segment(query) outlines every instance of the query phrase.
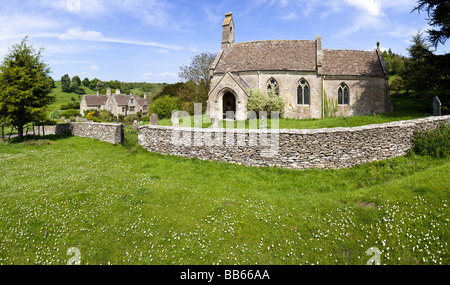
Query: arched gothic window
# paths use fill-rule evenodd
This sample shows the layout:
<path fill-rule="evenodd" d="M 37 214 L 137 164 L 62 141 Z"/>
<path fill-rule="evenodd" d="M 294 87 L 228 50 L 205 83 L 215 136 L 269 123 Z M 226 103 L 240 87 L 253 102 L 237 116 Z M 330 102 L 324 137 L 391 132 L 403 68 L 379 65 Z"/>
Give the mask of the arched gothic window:
<path fill-rule="evenodd" d="M 341 105 L 348 105 L 349 103 L 349 90 L 348 86 L 344 83 L 341 83 L 338 88 L 338 104 Z"/>
<path fill-rule="evenodd" d="M 299 82 L 297 89 L 297 105 L 309 105 L 310 103 L 310 88 L 308 83 L 305 79 L 301 79 Z"/>
<path fill-rule="evenodd" d="M 279 88 L 278 83 L 274 78 L 270 78 L 267 84 L 267 91 L 270 92 L 270 91 L 274 92 L 274 94 L 278 96 L 279 94 Z"/>

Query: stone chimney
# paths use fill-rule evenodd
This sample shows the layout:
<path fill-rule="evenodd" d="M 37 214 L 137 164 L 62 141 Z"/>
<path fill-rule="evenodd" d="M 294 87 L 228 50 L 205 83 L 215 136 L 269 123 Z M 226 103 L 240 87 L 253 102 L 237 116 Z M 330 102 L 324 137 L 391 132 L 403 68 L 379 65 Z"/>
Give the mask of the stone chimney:
<path fill-rule="evenodd" d="M 230 12 L 225 15 L 225 19 L 223 23 L 222 42 L 221 50 L 227 50 L 231 44 L 235 43 L 235 30 L 234 32 L 235 26 L 234 28 L 233 14 Z"/>
<path fill-rule="evenodd" d="M 121 93 L 120 89 L 116 89 L 116 95 L 120 95 Z"/>
<path fill-rule="evenodd" d="M 111 96 L 111 88 L 107 88 L 106 90 L 106 94 L 107 96 Z"/>
<path fill-rule="evenodd" d="M 146 101 L 147 98 L 147 94 L 145 92 L 144 94 L 144 98 Z"/>

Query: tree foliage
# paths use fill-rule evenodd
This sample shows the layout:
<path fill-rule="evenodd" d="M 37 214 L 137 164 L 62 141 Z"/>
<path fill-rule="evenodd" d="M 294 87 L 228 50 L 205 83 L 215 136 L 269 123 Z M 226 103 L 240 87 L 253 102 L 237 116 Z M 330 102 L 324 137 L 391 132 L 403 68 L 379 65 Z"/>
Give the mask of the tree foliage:
<path fill-rule="evenodd" d="M 180 67 L 180 72 L 178 73 L 179 77 L 187 81 L 192 81 L 198 85 L 202 86 L 206 89 L 209 89 L 210 81 L 210 72 L 209 70 L 215 59 L 216 55 L 211 53 L 202 53 L 193 57 L 190 65 L 186 66 L 184 65 Z"/>
<path fill-rule="evenodd" d="M 150 112 L 153 113 L 157 114 L 160 119 L 166 118 L 170 118 L 173 110 L 179 110 L 180 108 L 180 103 L 179 98 L 175 97 L 171 97 L 167 95 L 164 96 L 159 98 L 153 101 L 153 102 L 150 108 Z"/>
<path fill-rule="evenodd" d="M 27 44 L 28 37 L 25 37 L 20 44 L 17 44 L 12 47 L 0 66 L 0 118 L 6 119 L 10 122 L 12 126 L 18 130 L 19 138 L 23 138 L 23 128 L 27 123 L 36 122 L 46 119 L 45 109 L 47 105 L 55 101 L 55 97 L 51 95 L 52 87 L 51 77 L 49 76 L 50 70 L 46 64 L 41 61 L 41 55 L 42 49 L 37 53 L 32 46 Z"/>
<path fill-rule="evenodd" d="M 261 111 L 266 111 L 270 118 L 271 112 L 276 111 L 282 113 L 284 109 L 285 103 L 282 97 L 278 96 L 273 92 L 267 92 L 267 93 L 260 89 L 249 89 L 250 95 L 247 104 L 247 111 L 254 111 L 258 116 Z"/>
<path fill-rule="evenodd" d="M 429 39 L 432 44 L 436 49 L 439 43 L 444 44 L 450 35 L 450 1 L 446 0 L 418 0 L 418 6 L 413 9 L 413 11 L 418 11 L 419 13 L 422 11 L 426 11 L 429 18 L 427 19 L 430 26 L 434 27 L 434 29 L 428 29 Z"/>
<path fill-rule="evenodd" d="M 70 92 L 71 86 L 71 80 L 68 74 L 65 74 L 65 75 L 61 77 L 61 88 L 63 92 Z"/>
<path fill-rule="evenodd" d="M 406 61 L 403 69 L 400 75 L 403 79 L 404 87 L 408 94 L 415 99 L 418 107 L 426 111 L 430 111 L 432 107 L 432 101 L 435 96 L 439 97 L 442 104 L 442 110 L 444 114 L 450 112 L 450 71 L 448 67 L 450 64 L 450 54 L 439 55 L 435 55 L 430 46 L 426 41 L 422 31 L 413 36 L 411 47 L 408 48 L 409 57 Z"/>

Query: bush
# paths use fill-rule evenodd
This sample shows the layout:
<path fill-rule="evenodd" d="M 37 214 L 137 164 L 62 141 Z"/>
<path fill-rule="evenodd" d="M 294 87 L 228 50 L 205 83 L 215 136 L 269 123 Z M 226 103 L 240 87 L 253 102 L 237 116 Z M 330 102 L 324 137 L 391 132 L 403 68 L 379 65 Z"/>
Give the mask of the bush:
<path fill-rule="evenodd" d="M 153 101 L 153 102 L 150 108 L 150 112 L 158 115 L 158 118 L 162 119 L 166 118 L 170 118 L 173 110 L 179 110 L 180 108 L 180 102 L 178 98 L 166 95 Z"/>
<path fill-rule="evenodd" d="M 51 120 L 56 120 L 61 118 L 60 112 L 58 110 L 54 110 L 49 114 L 48 118 Z"/>
<path fill-rule="evenodd" d="M 115 116 L 110 112 L 106 110 L 101 110 L 99 116 L 100 121 L 103 122 L 113 122 L 115 118 Z"/>
<path fill-rule="evenodd" d="M 417 154 L 423 156 L 431 156 L 435 158 L 445 158 L 450 156 L 450 125 L 442 123 L 439 127 L 433 130 L 429 131 L 421 131 L 417 132 L 414 136 L 413 145 L 413 151 Z"/>
<path fill-rule="evenodd" d="M 80 103 L 78 102 L 69 102 L 69 103 L 61 105 L 60 109 L 63 110 L 75 109 L 79 109 L 80 107 Z"/>
<path fill-rule="evenodd" d="M 280 117 L 284 109 L 285 104 L 284 99 L 272 92 L 267 93 L 260 89 L 250 89 L 250 95 L 248 100 L 247 107 L 248 111 L 253 111 L 259 115 L 259 111 L 260 112 L 265 110 L 270 118 L 271 112 L 276 111 L 280 112 Z"/>
<path fill-rule="evenodd" d="M 67 110 L 63 112 L 62 111 L 61 117 L 65 117 L 67 119 L 71 117 L 81 116 L 80 115 L 80 111 L 75 109 L 71 109 Z"/>

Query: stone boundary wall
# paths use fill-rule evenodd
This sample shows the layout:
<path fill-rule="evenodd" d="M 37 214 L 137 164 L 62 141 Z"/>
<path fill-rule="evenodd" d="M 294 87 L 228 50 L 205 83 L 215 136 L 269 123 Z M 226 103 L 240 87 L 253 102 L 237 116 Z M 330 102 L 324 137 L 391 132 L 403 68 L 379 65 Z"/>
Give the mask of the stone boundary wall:
<path fill-rule="evenodd" d="M 153 125 L 139 127 L 139 144 L 149 151 L 198 159 L 236 163 L 248 166 L 276 166 L 297 169 L 319 168 L 336 169 L 350 167 L 372 161 L 388 159 L 406 154 L 411 148 L 414 133 L 419 130 L 429 130 L 434 129 L 442 123 L 450 124 L 450 116 L 438 116 L 406 121 L 402 121 L 357 127 L 308 130 L 282 129 L 276 130 L 266 129 L 226 129 L 169 127 Z"/>
<path fill-rule="evenodd" d="M 39 126 L 34 126 L 34 133 L 37 135 L 53 135 L 74 136 L 90 138 L 114 144 L 124 144 L 124 126 L 121 124 L 90 123 L 66 123 L 66 124 Z"/>

